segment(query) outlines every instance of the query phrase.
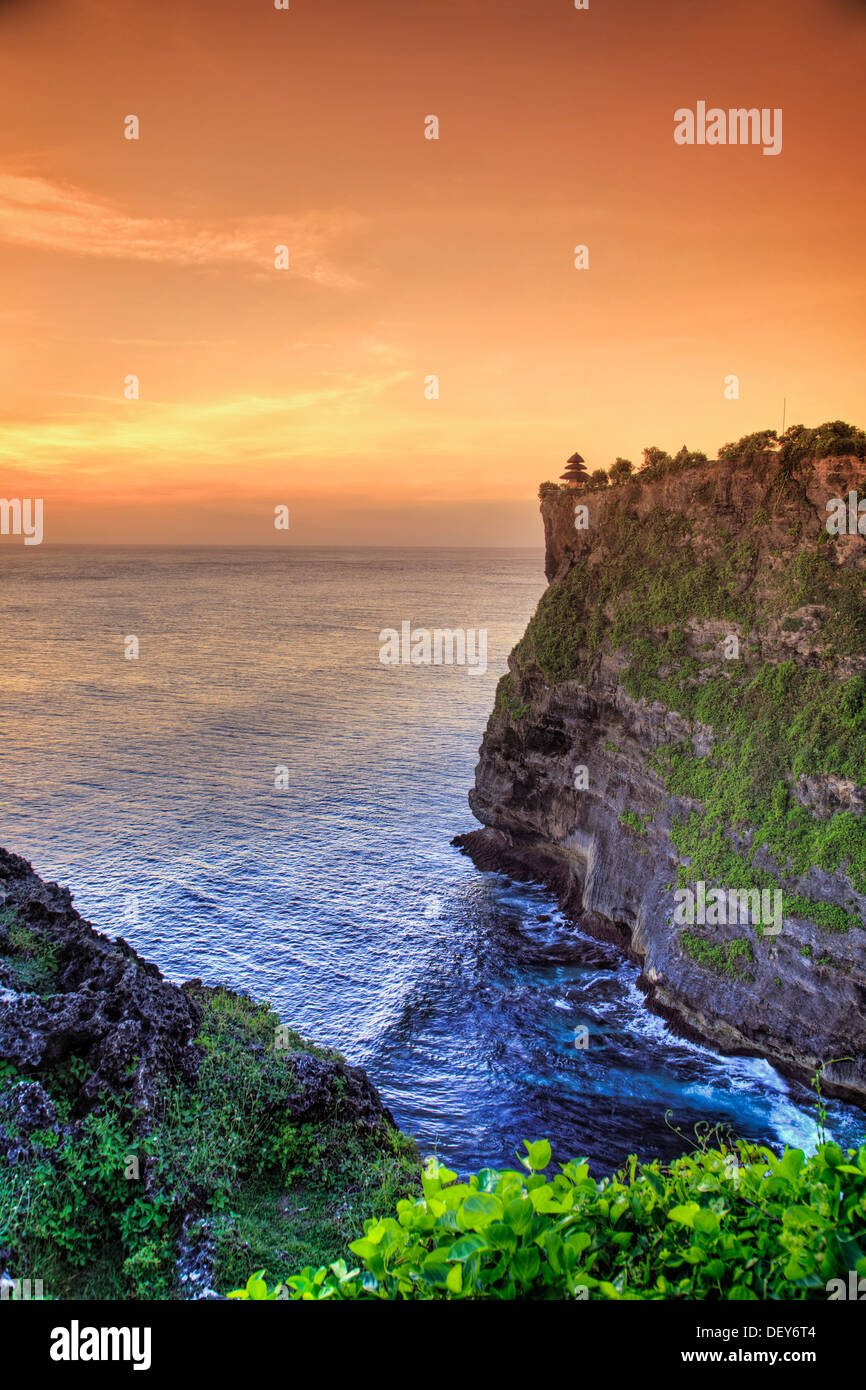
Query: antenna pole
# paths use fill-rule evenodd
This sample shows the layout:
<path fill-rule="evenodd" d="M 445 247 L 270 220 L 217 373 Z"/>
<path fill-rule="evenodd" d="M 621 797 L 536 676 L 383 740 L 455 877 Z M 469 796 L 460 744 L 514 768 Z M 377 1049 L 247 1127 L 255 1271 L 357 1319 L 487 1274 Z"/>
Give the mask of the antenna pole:
<path fill-rule="evenodd" d="M 784 436 L 785 430 L 786 408 L 786 398 L 783 398 L 783 407 L 782 430 L 781 432 Z"/>

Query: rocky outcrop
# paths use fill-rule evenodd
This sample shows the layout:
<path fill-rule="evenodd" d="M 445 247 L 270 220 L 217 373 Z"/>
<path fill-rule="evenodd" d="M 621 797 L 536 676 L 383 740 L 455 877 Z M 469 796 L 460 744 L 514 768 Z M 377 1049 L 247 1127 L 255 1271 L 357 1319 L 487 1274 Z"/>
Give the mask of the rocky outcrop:
<path fill-rule="evenodd" d="M 158 1110 L 161 1084 L 171 1077 L 194 1081 L 202 1051 L 194 1043 L 201 1016 L 200 998 L 228 992 L 207 987 L 196 980 L 179 987 L 165 980 L 156 966 L 140 957 L 123 939 L 108 939 L 76 913 L 69 890 L 41 880 L 26 861 L 0 848 L 0 1059 L 35 1079 L 15 1086 L 0 1097 L 0 1111 L 21 1134 L 47 1127 L 54 1106 L 35 1078 L 44 1070 L 75 1056 L 86 1062 L 86 1075 L 77 1094 L 75 1116 L 84 1116 L 106 1091 L 125 1099 L 143 1129 Z M 300 1124 L 325 1119 L 339 1102 L 341 1115 L 356 1127 L 372 1130 L 383 1122 L 393 1127 L 394 1121 L 366 1073 L 337 1056 L 302 1051 L 286 1056 L 286 1067 L 295 1080 L 294 1092 L 284 1104 L 285 1118 Z M 35 955 L 45 961 L 48 974 L 37 989 L 15 972 L 16 955 L 28 966 Z M 27 938 L 15 951 L 14 931 Z"/>
<path fill-rule="evenodd" d="M 700 798 L 673 792 L 664 774 L 664 754 L 676 749 L 699 761 L 711 755 L 720 735 L 713 722 L 673 708 L 673 699 L 651 698 L 672 671 L 694 688 L 728 674 L 720 646 L 733 632 L 754 675 L 783 664 L 843 681 L 866 670 L 866 652 L 828 640 L 839 611 L 828 585 L 792 609 L 779 602 L 780 587 L 794 570 L 809 576 L 812 555 L 820 549 L 850 608 L 866 575 L 866 538 L 823 535 L 826 499 L 866 485 L 865 465 L 854 459 L 819 461 L 796 484 L 780 489 L 777 464 L 767 457 L 751 468 L 721 465 L 581 495 L 548 486 L 541 491 L 548 581 L 545 633 L 536 618 L 513 654 L 482 744 L 470 806 L 485 828 L 455 840 L 481 867 L 546 882 L 585 930 L 619 944 L 640 966 L 648 1003 L 683 1031 L 726 1052 L 765 1056 L 782 1071 L 808 1081 L 822 1065 L 825 1091 L 866 1105 L 866 895 L 841 862 L 833 867 L 779 865 L 763 843 L 760 827 L 730 824 L 726 830 L 733 850 L 746 852 L 755 872 L 773 873 L 794 904 L 777 936 L 736 923 L 707 926 L 689 935 L 675 919 L 675 889 L 690 876 L 690 856 L 677 847 L 672 831 L 702 809 Z M 676 623 L 647 620 L 641 632 L 655 682 L 646 696 L 628 680 L 638 643 L 609 638 L 626 602 L 639 603 L 644 596 L 606 590 L 602 580 L 622 562 L 623 538 L 660 519 L 683 519 L 694 573 L 736 556 L 728 597 L 748 596 L 754 618 L 737 624 L 723 613 L 681 610 Z M 866 765 L 860 777 L 792 772 L 787 779 L 793 800 L 820 821 L 844 813 L 861 835 L 866 791 Z M 829 931 L 808 903 L 839 909 L 849 929 Z M 571 671 L 560 669 L 572 629 L 592 633 L 575 640 Z M 578 500 L 589 508 L 588 529 L 574 528 Z M 559 613 L 563 629 L 549 642 L 550 613 Z M 677 665 L 657 653 L 671 650 L 676 637 Z M 541 656 L 542 635 L 552 654 Z"/>
<path fill-rule="evenodd" d="M 384 1106 L 377 1090 L 363 1068 L 349 1064 L 339 1058 L 324 1058 L 311 1053 L 299 1052 L 288 1059 L 288 1065 L 297 1083 L 297 1094 L 288 1098 L 285 1107 L 289 1117 L 295 1124 L 312 1123 L 326 1119 L 338 1107 L 342 1119 L 359 1131 L 373 1132 L 384 1124 L 397 1129 L 390 1111 Z"/>
<path fill-rule="evenodd" d="M 121 939 L 113 941 L 97 933 L 73 908 L 70 890 L 42 881 L 22 858 L 0 850 L 0 981 L 0 1058 L 14 1064 L 22 1072 L 31 1076 L 74 1055 L 86 1060 L 87 1072 L 76 1101 L 78 1118 L 96 1105 L 103 1090 L 127 1097 L 142 1127 L 146 1127 L 158 1103 L 161 1082 L 171 1076 L 194 1077 L 200 1056 L 193 1044 L 200 1015 L 197 1005 L 184 991 L 164 980 L 156 966 L 144 960 Z M 15 978 L 16 956 L 26 962 L 35 955 L 44 962 L 47 974 L 37 993 L 29 979 Z M 9 952 L 12 933 L 24 934 L 24 950 Z"/>
<path fill-rule="evenodd" d="M 173 1132 L 166 1096 L 179 1097 L 184 1108 L 195 1109 L 214 1083 L 214 1067 L 229 1066 L 237 1048 L 250 1065 L 231 1074 L 245 1077 L 232 1122 L 247 1128 L 257 1145 L 290 1126 L 318 1126 L 336 1147 L 350 1141 L 388 1149 L 397 1128 L 365 1071 L 293 1034 L 284 1047 L 274 1037 L 290 1031 L 266 1008 L 235 992 L 192 981 L 176 986 L 122 940 L 102 936 L 74 910 L 70 891 L 39 878 L 25 860 L 0 849 L 0 1161 L 12 1168 L 11 1181 L 25 1191 L 35 1164 L 48 1172 L 60 1155 L 75 1151 L 92 1118 L 118 1111 L 130 1147 L 114 1154 L 115 1165 L 141 1155 L 141 1187 L 130 1184 L 130 1197 L 167 1209 L 176 1244 L 175 1287 L 179 1298 L 214 1298 L 215 1229 L 210 1184 L 223 1176 L 190 1156 L 195 1130 Z M 25 1228 L 0 1249 L 0 1277 L 27 1269 Z M 214 1038 L 197 1041 L 214 1013 L 228 1019 L 226 1057 L 213 1062 Z M 239 1170 L 236 1154 L 227 1156 L 229 1180 L 238 1188 L 249 1175 Z M 153 1257 L 144 1237 L 143 1270 Z M 201 1068 L 205 1054 L 211 1057 L 210 1080 Z"/>

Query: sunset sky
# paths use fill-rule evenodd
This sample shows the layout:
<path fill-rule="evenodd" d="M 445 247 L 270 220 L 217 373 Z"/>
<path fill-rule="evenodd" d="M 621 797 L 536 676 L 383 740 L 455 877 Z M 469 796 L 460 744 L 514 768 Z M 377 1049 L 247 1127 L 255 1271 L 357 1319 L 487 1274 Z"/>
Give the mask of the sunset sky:
<path fill-rule="evenodd" d="M 839 416 L 865 427 L 866 141 L 862 111 L 866 5 L 855 0 L 594 1 L 582 12 L 569 0 L 299 0 L 281 12 L 268 0 L 0 0 L 0 496 L 44 497 L 46 542 L 278 544 L 541 544 L 535 491 L 577 448 L 594 468 L 652 445 L 706 449 L 780 422 L 813 424 Z M 783 153 L 767 158 L 759 147 L 676 146 L 674 110 L 697 104 L 783 109 Z M 289 536 L 273 531 L 274 505 L 291 508 Z M 740 400 L 724 399 L 725 375 L 739 375 Z M 140 140 L 124 139 L 124 117 L 139 116 Z M 590 269 L 574 269 L 574 246 L 589 246 Z M 140 377 L 140 400 L 123 399 L 128 375 Z M 440 377 L 440 399 L 425 400 L 425 377 Z M 289 246 L 290 269 L 274 268 L 276 245 Z M 426 116 L 439 117 L 439 141 L 424 139 Z"/>

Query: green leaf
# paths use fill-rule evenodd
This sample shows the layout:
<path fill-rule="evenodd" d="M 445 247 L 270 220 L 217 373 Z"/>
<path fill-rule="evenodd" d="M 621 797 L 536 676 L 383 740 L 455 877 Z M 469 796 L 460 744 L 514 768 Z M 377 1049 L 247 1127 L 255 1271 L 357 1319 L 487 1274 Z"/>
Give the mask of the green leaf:
<path fill-rule="evenodd" d="M 452 1256 L 452 1246 L 441 1246 L 433 1249 L 430 1253 L 426 1255 L 423 1261 L 424 1268 L 429 1270 L 440 1266 L 444 1266 L 450 1263 Z"/>
<path fill-rule="evenodd" d="M 485 1229 L 485 1237 L 493 1248 L 497 1250 L 513 1250 L 517 1248 L 518 1240 L 517 1234 L 507 1223 L 503 1222 L 491 1222 Z"/>
<path fill-rule="evenodd" d="M 450 1247 L 449 1260 L 454 1261 L 464 1261 L 481 1252 L 491 1248 L 486 1240 L 480 1235 L 471 1234 L 463 1237 L 457 1241 Z"/>
<path fill-rule="evenodd" d="M 586 1231 L 580 1231 L 569 1234 L 566 1238 L 565 1243 L 568 1249 L 576 1254 L 580 1254 L 584 1250 L 591 1245 L 591 1236 Z"/>
<path fill-rule="evenodd" d="M 786 1279 L 799 1280 L 810 1272 L 814 1265 L 814 1259 L 803 1249 L 793 1252 L 785 1267 L 784 1274 Z"/>
<path fill-rule="evenodd" d="M 476 1191 L 465 1198 L 460 1209 L 460 1224 L 465 1228 L 471 1230 L 482 1230 L 493 1221 L 501 1219 L 503 1215 L 503 1204 L 496 1195 Z"/>
<path fill-rule="evenodd" d="M 667 1213 L 668 1219 L 676 1223 L 690 1228 L 694 1228 L 695 1217 L 701 1209 L 698 1203 L 691 1202 L 686 1204 L 677 1206 L 673 1208 Z"/>
<path fill-rule="evenodd" d="M 504 1214 L 504 1218 L 508 1225 L 519 1235 L 525 1234 L 529 1230 L 535 1214 L 532 1203 L 529 1199 L 517 1198 L 507 1204 Z"/>
<path fill-rule="evenodd" d="M 547 1140 L 540 1140 L 535 1142 L 524 1141 L 527 1152 L 527 1159 L 528 1165 L 533 1171 L 537 1172 L 545 1169 L 551 1163 L 551 1146 Z"/>
<path fill-rule="evenodd" d="M 813 1209 L 798 1203 L 786 1209 L 783 1215 L 783 1227 L 800 1230 L 812 1227 L 823 1229 L 829 1224 Z"/>
<path fill-rule="evenodd" d="M 540 1256 L 537 1248 L 533 1246 L 518 1248 L 513 1257 L 512 1264 L 518 1278 L 524 1282 L 530 1282 L 536 1278 L 540 1269 Z"/>
<path fill-rule="evenodd" d="M 361 1238 L 349 1243 L 349 1249 L 363 1260 L 367 1260 L 379 1254 L 378 1246 L 373 1242 L 366 1238 Z"/>
<path fill-rule="evenodd" d="M 714 1211 L 704 1208 L 694 1214 L 693 1225 L 694 1229 L 705 1234 L 716 1234 L 719 1230 L 720 1224 L 718 1215 Z"/>

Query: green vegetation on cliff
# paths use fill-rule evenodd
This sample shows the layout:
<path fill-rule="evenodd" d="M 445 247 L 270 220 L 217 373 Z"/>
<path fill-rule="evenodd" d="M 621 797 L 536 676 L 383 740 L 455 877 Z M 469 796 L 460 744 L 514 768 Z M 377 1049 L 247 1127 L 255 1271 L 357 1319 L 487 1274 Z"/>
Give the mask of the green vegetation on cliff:
<path fill-rule="evenodd" d="M 793 1149 L 781 1155 L 715 1129 L 669 1165 L 632 1159 L 613 1177 L 593 1178 L 584 1159 L 546 1176 L 552 1153 L 545 1140 L 527 1144 L 521 1170 L 484 1170 L 463 1182 L 432 1158 L 423 1173 L 414 1142 L 398 1132 L 365 1073 L 285 1027 L 269 1007 L 226 989 L 171 985 L 123 942 L 110 942 L 81 921 L 61 889 L 39 881 L 24 862 L 5 855 L 5 881 L 14 898 L 3 914 L 0 954 L 5 1058 L 0 1067 L 0 1264 L 18 1279 L 40 1281 L 47 1299 L 164 1299 L 235 1290 L 239 1297 L 303 1299 L 686 1299 L 827 1298 L 830 1280 L 846 1282 L 849 1270 L 866 1277 L 866 1146 L 845 1151 L 824 1139 L 824 1106 L 818 1101 L 819 1148 L 811 1158 Z M 686 932 L 686 948 L 714 970 L 736 977 L 752 962 L 748 941 L 719 944 Z M 156 1064 L 142 1052 L 156 1025 L 163 1025 L 160 1051 L 187 1039 L 196 1066 L 186 1067 L 180 1050 L 170 1071 L 151 1071 L 153 1085 L 135 1092 L 125 1084 Z M 65 1010 L 66 1023 L 51 1033 L 53 1047 L 20 1052 L 22 1020 L 55 1019 Z M 101 1017 L 114 1024 L 82 1041 L 81 1017 L 91 1014 L 96 991 L 76 992 L 82 978 L 106 984 Z M 106 1033 L 112 1046 L 136 1036 L 111 1084 L 104 1082 Z M 132 1034 L 149 984 L 162 1008 L 141 1034 Z M 136 982 L 132 1009 L 122 992 L 132 974 Z M 264 1281 L 288 1275 L 276 1289 Z"/>
<path fill-rule="evenodd" d="M 765 499 L 746 526 L 731 507 L 712 512 L 714 465 L 707 465 L 679 509 L 656 505 L 637 513 L 644 483 L 630 480 L 603 501 L 604 519 L 582 560 L 549 586 L 512 657 L 511 702 L 502 712 L 525 718 L 533 668 L 549 682 L 590 682 L 603 653 L 626 655 L 621 681 L 632 697 L 661 705 L 712 732 L 712 749 L 696 753 L 691 739 L 665 748 L 653 761 L 668 791 L 697 805 L 673 826 L 672 837 L 696 876 L 732 887 L 784 887 L 783 911 L 835 931 L 861 924 L 855 908 L 817 901 L 794 886 L 810 869 L 843 870 L 857 892 L 866 892 L 866 817 L 844 810 L 821 816 L 798 791 L 798 779 L 834 778 L 861 787 L 866 781 L 866 675 L 859 669 L 866 646 L 866 588 L 862 569 L 841 564 L 835 544 L 812 507 L 810 541 L 802 533 L 811 511 L 804 491 L 814 457 L 866 456 L 866 434 L 842 422 L 831 422 L 812 431 L 796 425 L 783 436 L 775 463 L 776 433 L 763 431 L 720 450 L 720 458 L 747 468 L 761 458 L 767 468 Z M 693 455 L 676 461 L 649 449 L 643 482 L 696 466 Z M 809 614 L 819 613 L 801 660 L 784 647 L 784 634 L 801 634 Z M 777 509 L 786 519 L 783 547 L 766 530 Z M 732 634 L 740 644 L 735 659 L 727 659 L 724 642 Z"/>
<path fill-rule="evenodd" d="M 273 1046 L 280 1021 L 271 1009 L 227 990 L 193 989 L 203 1012 L 198 1043 L 204 1055 L 195 1081 L 169 1086 L 153 1131 L 142 1137 L 121 1098 L 106 1091 L 95 1110 L 76 1120 L 77 1098 L 89 1071 L 85 1058 L 73 1056 L 40 1072 L 38 1079 L 56 1107 L 56 1122 L 29 1134 L 25 1152 L 0 1170 L 0 1262 L 13 1251 L 15 1276 L 41 1280 L 46 1298 L 105 1299 L 161 1299 L 179 1296 L 176 1266 L 181 1219 L 192 1214 L 191 1242 L 206 1241 L 212 1283 L 220 1288 L 246 1277 L 251 1263 L 334 1261 L 362 1219 L 390 1210 L 395 1200 L 418 1189 L 419 1165 L 414 1144 L 390 1125 L 360 1125 L 342 1096 L 340 1070 L 311 1119 L 290 1118 L 302 1090 L 295 1063 L 305 1056 L 327 1064 L 341 1058 L 282 1028 L 279 1051 Z M 6 1089 L 31 1078 L 0 1061 L 0 1084 Z M 23 928 L 13 934 L 15 958 L 27 964 Z M 34 939 L 31 974 L 39 968 L 44 946 Z"/>
<path fill-rule="evenodd" d="M 866 460 L 866 432 L 843 421 L 836 420 L 811 428 L 799 424 L 791 426 L 780 436 L 774 428 L 755 432 L 719 447 L 716 462 L 731 462 L 742 465 L 752 465 L 774 456 L 778 458 L 782 477 L 791 476 L 812 458 L 851 457 Z M 645 447 L 639 472 L 643 481 L 653 481 L 705 466 L 711 462 L 705 453 L 688 449 L 685 444 L 673 455 L 656 445 Z M 618 457 L 605 475 L 604 469 L 595 469 L 590 475 L 584 470 L 570 482 L 560 484 L 548 481 L 541 484 L 540 497 L 559 491 L 595 491 L 627 481 L 634 469 L 629 460 Z"/>
<path fill-rule="evenodd" d="M 680 940 L 683 947 L 692 958 L 719 974 L 742 980 L 749 979 L 748 964 L 754 957 L 750 942 L 746 937 L 736 938 L 722 945 L 691 931 L 683 931 Z"/>

